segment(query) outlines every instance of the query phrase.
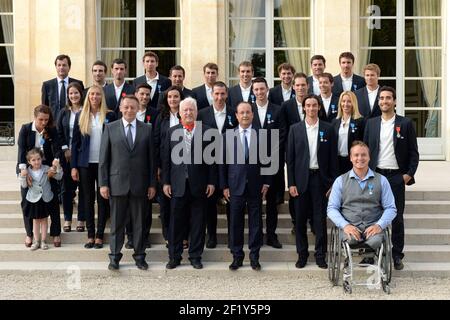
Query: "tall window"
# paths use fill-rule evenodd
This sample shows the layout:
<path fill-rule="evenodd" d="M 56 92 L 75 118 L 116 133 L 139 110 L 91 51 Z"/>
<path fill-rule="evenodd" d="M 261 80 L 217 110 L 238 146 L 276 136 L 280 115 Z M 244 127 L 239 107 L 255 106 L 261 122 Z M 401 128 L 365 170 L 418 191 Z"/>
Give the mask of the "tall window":
<path fill-rule="evenodd" d="M 379 64 L 382 71 L 382 83 L 396 87 L 399 113 L 404 114 L 413 120 L 418 137 L 427 138 L 442 138 L 442 105 L 441 101 L 442 93 L 442 20 L 441 16 L 442 0 L 360 0 L 360 65 L 370 62 Z"/>
<path fill-rule="evenodd" d="M 290 62 L 298 71 L 308 71 L 309 63 L 311 36 L 311 0 L 228 0 L 228 77 L 230 85 L 238 83 L 238 64 L 245 60 L 251 61 L 255 69 L 255 76 L 261 76 L 266 78 L 271 86 L 278 80 L 277 66 L 284 62 Z"/>
<path fill-rule="evenodd" d="M 101 30 L 98 48 L 98 55 L 109 67 L 115 58 L 124 58 L 128 64 L 128 77 L 131 79 L 143 74 L 142 57 L 145 51 L 155 51 L 159 57 L 159 65 L 158 70 L 163 74 L 167 75 L 170 68 L 180 62 L 180 0 L 98 0 L 100 16 L 100 22 L 99 26 Z"/>
<path fill-rule="evenodd" d="M 0 99 L 0 145 L 10 145 L 14 143 L 14 51 L 13 12 L 12 0 L 0 0 L 0 86 L 1 90 Z"/>

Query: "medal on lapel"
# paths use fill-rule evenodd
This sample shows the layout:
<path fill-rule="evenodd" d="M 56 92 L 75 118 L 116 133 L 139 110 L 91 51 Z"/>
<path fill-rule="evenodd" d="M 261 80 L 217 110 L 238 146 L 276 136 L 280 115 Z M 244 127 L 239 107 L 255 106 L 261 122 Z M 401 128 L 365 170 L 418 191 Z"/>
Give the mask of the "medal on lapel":
<path fill-rule="evenodd" d="M 398 125 L 397 127 L 396 125 L 397 138 L 399 139 L 403 139 L 402 135 L 401 137 L 400 131 L 401 127 Z"/>
<path fill-rule="evenodd" d="M 352 91 L 356 91 L 357 89 L 357 84 L 354 84 L 353 86 L 354 90 Z"/>
<path fill-rule="evenodd" d="M 267 123 L 270 124 L 274 121 L 272 120 L 271 119 L 271 114 L 268 113 L 267 116 Z"/>
<path fill-rule="evenodd" d="M 352 133 L 355 133 L 356 128 L 355 130 L 355 124 L 354 123 L 350 123 L 350 125 Z"/>
<path fill-rule="evenodd" d="M 372 183 L 368 183 L 369 195 L 373 195 L 373 191 L 374 187 Z"/>
<path fill-rule="evenodd" d="M 336 107 L 333 103 L 331 106 L 331 110 L 332 114 L 337 113 Z"/>
<path fill-rule="evenodd" d="M 320 142 L 323 142 L 327 140 L 324 140 L 324 132 L 323 131 L 319 131 L 320 138 Z"/>
<path fill-rule="evenodd" d="M 43 150 L 43 146 L 45 143 L 45 139 L 42 137 L 39 139 L 40 149 Z"/>
<path fill-rule="evenodd" d="M 158 84 L 158 92 L 160 95 L 161 91 L 161 86 L 162 85 Z"/>
<path fill-rule="evenodd" d="M 149 123 L 151 119 L 151 115 L 147 115 L 146 117 L 147 123 Z"/>
<path fill-rule="evenodd" d="M 291 99 L 295 97 L 295 93 L 291 93 Z"/>
<path fill-rule="evenodd" d="M 255 97 L 252 93 L 250 97 L 251 98 L 251 102 L 252 104 L 255 103 Z"/>
<path fill-rule="evenodd" d="M 232 119 L 231 115 L 228 115 L 227 118 L 228 118 L 228 122 L 231 127 L 233 126 Z"/>

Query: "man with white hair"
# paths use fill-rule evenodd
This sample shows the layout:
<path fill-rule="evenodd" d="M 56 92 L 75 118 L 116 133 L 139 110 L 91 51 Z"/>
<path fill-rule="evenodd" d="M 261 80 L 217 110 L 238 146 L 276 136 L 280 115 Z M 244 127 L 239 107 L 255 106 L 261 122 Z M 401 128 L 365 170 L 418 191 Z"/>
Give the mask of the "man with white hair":
<path fill-rule="evenodd" d="M 197 104 L 195 99 L 188 97 L 180 103 L 179 113 L 181 118 L 179 124 L 170 128 L 165 143 L 167 147 L 162 150 L 162 181 L 164 194 L 171 199 L 171 213 L 168 233 L 169 251 L 169 261 L 166 266 L 167 270 L 175 268 L 181 263 L 183 248 L 183 237 L 185 233 L 185 228 L 189 225 L 190 231 L 189 260 L 195 269 L 202 269 L 201 258 L 205 243 L 206 221 L 206 199 L 213 195 L 217 178 L 217 169 L 215 165 L 207 165 L 203 158 L 203 152 L 210 142 L 202 139 L 205 132 L 209 127 L 196 123 L 197 115 Z"/>

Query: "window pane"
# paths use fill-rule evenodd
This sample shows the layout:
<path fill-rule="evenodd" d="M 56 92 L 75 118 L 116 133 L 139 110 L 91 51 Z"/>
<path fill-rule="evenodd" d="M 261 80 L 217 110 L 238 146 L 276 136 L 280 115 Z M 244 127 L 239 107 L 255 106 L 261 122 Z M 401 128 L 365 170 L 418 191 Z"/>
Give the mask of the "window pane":
<path fill-rule="evenodd" d="M 378 15 L 385 16 L 396 16 L 396 0 L 360 0 L 360 16 L 372 16 L 376 15 L 377 17 Z M 372 9 L 378 10 L 377 9 L 378 6 L 379 10 L 379 11 L 374 12 Z M 371 5 L 376 6 L 376 7 L 372 8 L 370 7 Z"/>
<path fill-rule="evenodd" d="M 179 17 L 179 0 L 145 0 L 145 17 Z"/>
<path fill-rule="evenodd" d="M 396 80 L 388 80 L 380 79 L 379 81 L 379 85 L 380 87 L 385 86 L 389 86 L 395 89 L 396 89 Z"/>
<path fill-rule="evenodd" d="M 417 50 L 405 50 L 405 77 L 441 77 L 441 68 L 442 50 L 419 49 Z"/>
<path fill-rule="evenodd" d="M 136 0 L 102 0 L 101 15 L 103 17 L 136 17 Z"/>
<path fill-rule="evenodd" d="M 11 78 L 0 78 L 0 86 L 1 90 L 0 101 L 0 106 L 14 106 L 14 86 L 13 79 Z M 0 118 L 1 119 L 3 120 L 3 118 Z"/>
<path fill-rule="evenodd" d="M 416 131 L 417 137 L 442 137 L 441 118 L 441 111 L 435 110 L 430 111 L 426 110 L 406 110 L 404 115 L 412 120 Z"/>
<path fill-rule="evenodd" d="M 274 47 L 310 47 L 310 34 L 309 30 L 310 22 L 302 20 L 303 21 L 287 20 L 275 20 L 274 23 Z"/>
<path fill-rule="evenodd" d="M 13 11 L 12 4 L 12 0 L 0 0 L 0 12 L 12 13 Z"/>
<path fill-rule="evenodd" d="M 12 74 L 13 70 L 12 66 L 14 65 L 14 57 L 13 52 L 14 48 L 12 47 L 0 47 L 0 74 L 4 75 L 7 74 Z M 12 60 L 10 62 L 8 58 Z M 8 53 L 10 54 L 9 57 L 8 57 Z"/>
<path fill-rule="evenodd" d="M 441 16 L 441 0 L 405 0 L 405 12 L 406 16 Z"/>
<path fill-rule="evenodd" d="M 265 57 L 265 50 L 230 50 L 229 67 L 230 77 L 238 77 L 238 68 L 239 64 L 243 61 L 249 61 L 253 64 L 254 72 L 255 77 L 265 77 L 266 70 L 265 67 L 266 60 Z"/>
<path fill-rule="evenodd" d="M 309 64 L 310 50 L 284 50 L 286 51 L 279 50 L 275 50 L 274 53 L 274 74 L 277 78 L 278 74 L 278 66 L 283 63 L 287 62 L 294 66 L 297 72 L 303 72 L 307 74 L 309 73 Z"/>
<path fill-rule="evenodd" d="M 366 61 L 361 61 L 361 66 L 370 63 L 375 63 L 380 67 L 381 71 L 381 76 L 387 77 L 396 76 L 396 50 L 360 50 L 360 59 L 365 59 L 362 57 L 367 57 Z M 362 73 L 362 66 L 360 70 L 355 70 L 355 72 L 359 74 Z"/>
<path fill-rule="evenodd" d="M 106 64 L 108 66 L 108 70 L 110 70 L 112 61 L 117 58 L 121 58 L 124 59 L 127 63 L 127 69 L 128 73 L 125 77 L 135 78 L 136 76 L 136 51 L 134 50 L 102 50 L 102 59 Z M 110 75 L 111 77 L 111 72 Z"/>
<path fill-rule="evenodd" d="M 265 1 L 257 0 L 229 0 L 229 17 L 265 17 Z"/>
<path fill-rule="evenodd" d="M 13 43 L 13 37 L 14 39 L 13 32 L 14 34 L 13 27 L 13 16 L 8 15 L 10 16 L 0 16 L 0 43 Z"/>
<path fill-rule="evenodd" d="M 440 99 L 441 95 L 441 80 L 405 80 L 405 108 L 437 108 L 441 107 Z"/>
<path fill-rule="evenodd" d="M 159 57 L 158 70 L 162 75 L 168 76 L 170 68 L 175 65 L 180 63 L 180 50 L 153 50 L 158 56 Z"/>
<path fill-rule="evenodd" d="M 230 20 L 229 29 L 229 38 L 230 43 L 229 44 L 230 48 L 242 48 L 265 47 L 265 20 Z"/>
<path fill-rule="evenodd" d="M 175 20 L 171 21 L 166 21 L 155 20 L 151 21 L 145 21 L 145 47 L 180 47 L 180 22 Z"/>
<path fill-rule="evenodd" d="M 360 28 L 360 45 L 363 46 L 396 46 L 396 20 L 392 19 L 380 20 L 380 28 L 369 29 L 367 25 L 368 21 L 370 22 L 373 20 L 362 19 Z"/>
<path fill-rule="evenodd" d="M 101 21 L 102 35 L 102 47 L 115 47 L 113 48 L 122 47 L 136 47 L 136 21 Z"/>
<path fill-rule="evenodd" d="M 441 20 L 437 19 L 427 20 L 405 20 L 405 45 L 408 46 L 441 46 Z"/>
<path fill-rule="evenodd" d="M 274 0 L 274 17 L 310 17 L 310 0 Z"/>

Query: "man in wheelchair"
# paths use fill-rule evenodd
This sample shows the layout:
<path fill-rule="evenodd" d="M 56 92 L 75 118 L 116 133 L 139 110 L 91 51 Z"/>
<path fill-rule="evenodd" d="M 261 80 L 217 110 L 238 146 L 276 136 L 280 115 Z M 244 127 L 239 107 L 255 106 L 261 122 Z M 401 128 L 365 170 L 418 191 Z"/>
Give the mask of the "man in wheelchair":
<path fill-rule="evenodd" d="M 337 178 L 333 184 L 327 207 L 327 215 L 339 229 L 343 230 L 343 239 L 348 243 L 351 248 L 366 248 L 376 250 L 381 246 L 385 234 L 384 230 L 389 226 L 396 215 L 396 209 L 394 197 L 391 188 L 387 179 L 378 173 L 372 171 L 369 167 L 369 162 L 370 158 L 368 146 L 364 142 L 358 141 L 354 141 L 350 150 L 350 160 L 354 166 L 351 170 Z M 374 264 L 374 258 L 365 257 L 360 264 Z"/>

